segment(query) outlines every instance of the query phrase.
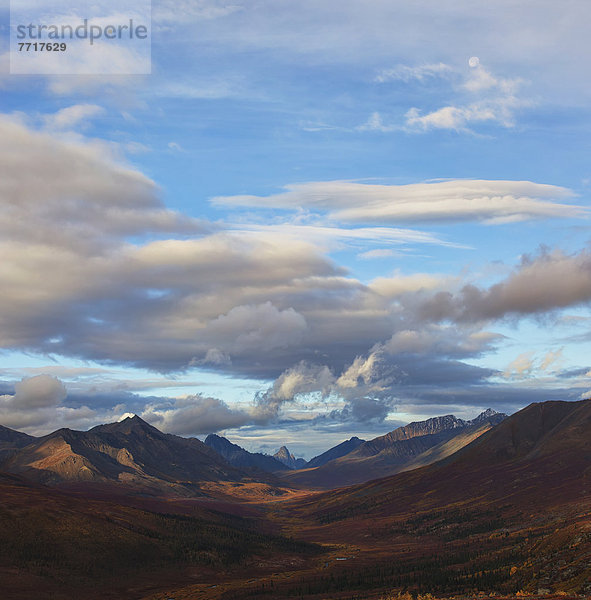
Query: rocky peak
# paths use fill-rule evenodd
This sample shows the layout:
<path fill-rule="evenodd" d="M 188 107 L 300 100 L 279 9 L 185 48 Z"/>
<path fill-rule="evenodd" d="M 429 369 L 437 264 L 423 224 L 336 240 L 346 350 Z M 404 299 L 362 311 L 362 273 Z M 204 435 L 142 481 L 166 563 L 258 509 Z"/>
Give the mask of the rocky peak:
<path fill-rule="evenodd" d="M 301 468 L 306 465 L 306 461 L 300 458 L 296 458 L 288 449 L 286 446 L 282 446 L 272 457 L 292 469 L 296 469 Z"/>
<path fill-rule="evenodd" d="M 473 424 L 479 424 L 486 421 L 500 417 L 506 418 L 508 416 L 503 413 L 500 413 L 490 408 L 488 408 L 473 419 L 468 423 Z"/>

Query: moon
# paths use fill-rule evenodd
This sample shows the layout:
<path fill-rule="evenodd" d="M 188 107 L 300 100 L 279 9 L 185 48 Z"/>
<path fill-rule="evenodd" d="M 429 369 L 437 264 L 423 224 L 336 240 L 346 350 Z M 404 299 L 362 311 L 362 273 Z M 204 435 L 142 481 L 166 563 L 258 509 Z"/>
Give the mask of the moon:
<path fill-rule="evenodd" d="M 475 68 L 479 66 L 480 65 L 480 61 L 478 57 L 474 56 L 472 57 L 470 57 L 468 63 L 471 68 Z"/>

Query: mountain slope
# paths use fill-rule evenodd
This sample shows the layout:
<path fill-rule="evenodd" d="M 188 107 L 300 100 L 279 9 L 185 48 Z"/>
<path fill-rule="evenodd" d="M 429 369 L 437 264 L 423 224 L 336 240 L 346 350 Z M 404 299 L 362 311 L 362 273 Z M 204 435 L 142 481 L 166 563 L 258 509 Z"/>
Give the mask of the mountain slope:
<path fill-rule="evenodd" d="M 328 492 L 314 499 L 314 503 L 335 505 L 341 511 L 367 516 L 405 511 L 407 506 L 413 506 L 413 510 L 432 508 L 454 502 L 499 501 L 531 502 L 529 508 L 579 500 L 591 504 L 591 399 L 577 402 L 549 402 L 533 404 L 513 415 L 442 461 L 417 469 L 338 491 Z"/>
<path fill-rule="evenodd" d="M 315 469 L 307 469 L 294 473 L 281 474 L 283 478 L 293 485 L 308 486 L 320 489 L 330 489 L 364 482 L 394 474 L 412 467 L 412 465 L 421 466 L 444 458 L 503 420 L 506 416 L 489 409 L 471 421 L 465 421 L 452 415 L 432 418 L 421 422 L 414 422 L 371 440 L 363 443 L 355 450 L 337 459 L 328 462 Z M 455 438 L 456 444 L 448 443 Z"/>
<path fill-rule="evenodd" d="M 18 451 L 18 449 L 24 447 L 37 439 L 29 435 L 0 425 L 0 463 Z"/>
<path fill-rule="evenodd" d="M 591 400 L 575 402 L 548 402 L 531 405 L 508 418 L 442 461 L 374 481 L 301 499 L 282 506 L 288 527 L 305 530 L 306 538 L 334 544 L 353 545 L 359 548 L 355 561 L 347 565 L 347 579 L 338 590 L 366 589 L 379 586 L 401 587 L 447 594 L 453 593 L 472 594 L 478 589 L 514 596 L 521 589 L 524 595 L 591 595 Z"/>
<path fill-rule="evenodd" d="M 325 452 L 311 459 L 306 466 L 308 468 L 313 468 L 321 466 L 331 461 L 346 455 L 355 450 L 365 441 L 355 436 L 331 448 Z"/>
<path fill-rule="evenodd" d="M 63 429 L 38 439 L 20 450 L 3 463 L 2 470 L 21 474 L 35 481 L 52 484 L 67 481 L 93 481 L 98 482 L 117 481 L 135 485 L 147 486 L 159 490 L 167 489 L 179 491 L 184 487 L 192 488 L 195 482 L 224 480 L 235 481 L 242 479 L 244 473 L 228 464 L 214 451 L 195 438 L 187 439 L 161 432 L 135 415 L 118 423 L 98 426 L 86 432 Z"/>
<path fill-rule="evenodd" d="M 230 464 L 239 468 L 252 468 L 262 470 L 269 472 L 284 471 L 290 468 L 275 458 L 271 456 L 260 453 L 251 453 L 221 436 L 214 434 L 209 434 L 204 443 L 217 452 Z"/>

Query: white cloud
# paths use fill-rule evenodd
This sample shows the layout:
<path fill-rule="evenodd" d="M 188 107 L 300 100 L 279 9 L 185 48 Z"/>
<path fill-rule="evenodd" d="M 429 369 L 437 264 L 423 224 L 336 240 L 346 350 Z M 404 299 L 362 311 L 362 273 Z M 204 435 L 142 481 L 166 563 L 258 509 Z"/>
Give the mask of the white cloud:
<path fill-rule="evenodd" d="M 562 348 L 554 351 L 549 351 L 541 356 L 536 356 L 535 352 L 531 351 L 522 353 L 515 358 L 505 369 L 503 374 L 505 378 L 509 379 L 518 380 L 533 376 L 544 376 L 556 370 L 562 358 Z"/>
<path fill-rule="evenodd" d="M 204 414 L 211 427 L 275 417 L 289 396 L 334 394 L 342 403 L 335 418 L 382 419 L 393 404 L 392 386 L 407 378 L 434 381 L 479 381 L 491 371 L 456 362 L 489 351 L 498 338 L 484 331 L 481 323 L 516 312 L 527 316 L 588 299 L 588 259 L 585 253 L 570 257 L 554 253 L 527 261 L 495 288 L 466 287 L 463 278 L 397 273 L 364 284 L 326 256 L 326 248 L 341 243 L 444 243 L 424 232 L 385 227 L 343 228 L 308 224 L 309 218 L 274 226 L 245 225 L 216 230 L 163 207 L 155 184 L 139 172 L 118 163 L 94 145 L 61 140 L 31 130 L 16 121 L 0 120 L 0 161 L 4 191 L 0 208 L 0 285 L 0 335 L 2 347 L 176 372 L 197 365 L 234 375 L 276 381 L 274 388 L 251 412 L 199 400 L 184 406 L 159 401 L 155 411 L 173 428 L 173 412 L 182 408 L 194 424 Z M 572 196 L 567 189 L 526 182 L 451 181 L 403 186 L 384 186 L 346 182 L 303 183 L 271 198 L 243 197 L 237 202 L 325 211 L 333 219 L 425 220 L 492 220 L 582 214 L 581 208 L 551 201 Z M 95 393 L 92 413 L 81 400 L 84 385 L 75 386 L 76 402 L 39 409 L 50 423 L 92 423 L 105 416 L 106 400 Z M 177 385 L 156 380 L 143 382 L 121 381 L 115 418 L 137 408 L 129 391 Z M 5 399 L 6 407 L 14 411 L 14 422 L 34 424 Z M 98 374 L 91 384 L 102 385 L 109 376 Z M 417 362 L 427 366 L 418 375 Z"/>
<path fill-rule="evenodd" d="M 23 380 L 15 385 L 15 394 L 12 401 L 16 403 L 22 408 L 40 408 L 57 405 L 65 399 L 67 395 L 65 388 L 61 381 L 51 376 L 42 374 Z"/>
<path fill-rule="evenodd" d="M 418 128 L 424 131 L 431 129 L 447 129 L 459 131 L 469 131 L 470 124 L 489 121 L 498 123 L 505 127 L 513 127 L 515 123 L 515 109 L 530 104 L 512 97 L 504 97 L 488 101 L 474 103 L 464 106 L 446 106 L 429 113 L 422 115 L 417 108 L 410 109 L 406 114 L 406 124 L 410 129 Z"/>
<path fill-rule="evenodd" d="M 507 378 L 515 378 L 519 379 L 530 374 L 534 368 L 534 352 L 525 352 L 517 356 L 505 369 L 504 376 Z"/>
<path fill-rule="evenodd" d="M 563 349 L 561 348 L 555 351 L 551 351 L 547 352 L 543 358 L 541 359 L 540 368 L 542 371 L 546 371 L 555 370 L 560 364 L 563 358 Z"/>
<path fill-rule="evenodd" d="M 47 433 L 62 426 L 75 426 L 87 423 L 96 416 L 94 411 L 85 406 L 74 408 L 67 407 L 62 404 L 68 395 L 63 383 L 58 379 L 46 374 L 42 374 L 26 378 L 15 384 L 15 394 L 0 396 L 0 423 L 8 427 L 33 433 Z"/>
<path fill-rule="evenodd" d="M 415 106 L 406 112 L 406 126 L 408 131 L 426 131 L 432 129 L 443 129 L 469 132 L 472 125 L 485 122 L 497 123 L 504 127 L 509 128 L 515 126 L 515 118 L 517 110 L 531 105 L 531 101 L 518 96 L 519 87 L 524 82 L 519 79 L 512 79 L 496 77 L 483 67 L 477 57 L 471 57 L 469 74 L 459 87 L 470 96 L 469 100 L 446 106 L 425 113 Z"/>
<path fill-rule="evenodd" d="M 574 196 L 573 192 L 562 187 L 525 181 L 463 180 L 450 180 L 441 182 L 400 185 L 381 185 L 342 181 L 311 182 L 288 185 L 283 192 L 265 197 L 247 195 L 212 198 L 212 204 L 219 206 L 250 206 L 264 208 L 276 208 L 295 209 L 303 207 L 312 211 L 326 212 L 332 220 L 344 222 L 377 223 L 381 224 L 428 221 L 447 222 L 479 221 L 489 224 L 496 224 L 540 218 L 580 217 L 588 213 L 584 207 L 557 202 Z"/>
<path fill-rule="evenodd" d="M 80 129 L 91 119 L 104 113 L 104 108 L 94 104 L 77 104 L 60 110 L 54 114 L 46 115 L 43 118 L 46 130 L 57 131 L 70 130 L 76 128 Z"/>
<path fill-rule="evenodd" d="M 430 244 L 460 248 L 466 247 L 437 237 L 430 233 L 418 230 L 386 227 L 361 227 L 349 228 L 288 222 L 269 225 L 249 224 L 242 223 L 227 226 L 243 234 L 254 232 L 258 236 L 284 237 L 284 239 L 305 240 L 313 244 L 328 248 L 333 248 L 342 245 L 357 245 L 377 242 L 395 245 L 416 244 Z"/>
<path fill-rule="evenodd" d="M 388 258 L 395 256 L 395 252 L 392 249 L 383 248 L 371 250 L 358 254 L 358 258 L 365 260 Z"/>
<path fill-rule="evenodd" d="M 432 298 L 426 299 L 417 309 L 422 318 L 439 321 L 449 320 L 458 323 L 475 323 L 512 316 L 542 314 L 570 306 L 574 306 L 589 302 L 591 298 L 591 255 L 588 250 L 571 255 L 567 255 L 558 250 L 543 249 L 537 256 L 524 256 L 519 266 L 505 279 L 489 287 L 483 289 L 471 284 L 464 285 L 458 292 L 444 291 L 435 293 Z"/>
<path fill-rule="evenodd" d="M 379 277 L 373 280 L 369 284 L 370 288 L 381 296 L 390 299 L 395 298 L 407 293 L 413 293 L 425 291 L 432 291 L 438 289 L 448 289 L 453 282 L 451 278 L 420 273 L 407 276 L 399 274 L 389 277 Z"/>

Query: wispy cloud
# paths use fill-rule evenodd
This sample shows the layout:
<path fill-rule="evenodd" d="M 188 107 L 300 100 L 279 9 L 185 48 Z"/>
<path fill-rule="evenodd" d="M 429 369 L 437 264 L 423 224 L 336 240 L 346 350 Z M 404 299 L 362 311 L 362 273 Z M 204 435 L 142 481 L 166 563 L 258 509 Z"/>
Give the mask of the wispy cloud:
<path fill-rule="evenodd" d="M 212 204 L 220 206 L 249 206 L 263 208 L 276 208 L 293 209 L 304 207 L 312 211 L 326 213 L 334 221 L 363 223 L 454 222 L 482 222 L 488 224 L 497 224 L 543 218 L 582 217 L 588 215 L 585 207 L 555 201 L 574 197 L 574 192 L 562 187 L 523 181 L 451 180 L 439 182 L 398 185 L 381 185 L 342 181 L 311 182 L 288 185 L 283 192 L 265 197 L 248 195 L 218 197 L 212 198 Z"/>
<path fill-rule="evenodd" d="M 64 108 L 53 114 L 44 115 L 43 120 L 46 129 L 50 131 L 59 131 L 70 130 L 75 128 L 79 129 L 83 129 L 92 119 L 105 113 L 105 109 L 95 104 L 78 104 Z"/>
<path fill-rule="evenodd" d="M 440 62 L 441 63 L 427 64 L 417 66 L 399 65 L 392 68 L 380 70 L 373 80 L 379 83 L 384 83 L 392 81 L 399 81 L 408 82 L 414 80 L 422 82 L 426 80 L 438 77 L 445 77 L 453 73 L 452 67 L 444 63 Z"/>
<path fill-rule="evenodd" d="M 379 112 L 374 112 L 365 123 L 356 127 L 356 130 L 361 131 L 366 131 L 381 132 L 385 133 L 401 129 L 399 126 L 393 125 L 387 125 L 383 123 L 382 118 Z"/>
<path fill-rule="evenodd" d="M 428 232 L 404 228 L 378 227 L 364 227 L 348 228 L 324 225 L 304 224 L 286 222 L 268 225 L 254 224 L 246 224 L 228 225 L 228 228 L 247 234 L 251 232 L 259 236 L 265 235 L 273 239 L 280 238 L 298 240 L 306 240 L 317 245 L 329 248 L 344 244 L 385 243 L 394 245 L 415 244 L 431 244 L 459 248 L 468 248 L 468 246 L 440 238 Z"/>

